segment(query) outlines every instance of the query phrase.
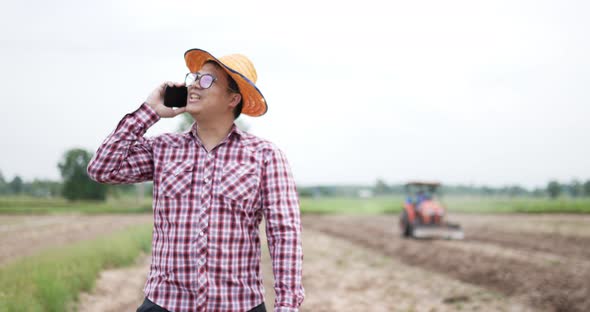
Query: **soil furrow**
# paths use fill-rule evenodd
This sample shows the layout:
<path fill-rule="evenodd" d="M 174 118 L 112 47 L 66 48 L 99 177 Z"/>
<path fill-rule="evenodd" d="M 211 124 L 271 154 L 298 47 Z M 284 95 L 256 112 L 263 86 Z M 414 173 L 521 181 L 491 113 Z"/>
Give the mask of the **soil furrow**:
<path fill-rule="evenodd" d="M 556 311 L 590 311 L 590 300 L 587 296 L 590 290 L 590 274 L 584 265 L 583 269 L 557 265 L 544 265 L 535 261 L 485 253 L 454 248 L 445 243 L 434 240 L 404 240 L 389 226 L 393 222 L 383 222 L 383 216 L 368 217 L 314 216 L 305 219 L 304 223 L 307 227 L 350 240 L 399 259 L 405 263 L 443 273 L 463 281 L 487 287 L 511 296 L 524 297 L 539 307 L 548 307 Z"/>

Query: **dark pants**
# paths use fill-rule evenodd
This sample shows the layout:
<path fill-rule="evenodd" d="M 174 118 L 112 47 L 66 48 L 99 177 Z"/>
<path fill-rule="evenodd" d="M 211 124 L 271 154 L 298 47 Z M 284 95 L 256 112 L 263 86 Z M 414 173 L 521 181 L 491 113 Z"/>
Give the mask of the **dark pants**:
<path fill-rule="evenodd" d="M 169 311 L 159 306 L 151 301 L 147 298 L 146 297 L 144 301 L 142 304 L 136 311 L 137 312 L 169 312 Z M 266 312 L 266 309 L 264 303 L 263 303 L 248 311 L 249 312 Z"/>

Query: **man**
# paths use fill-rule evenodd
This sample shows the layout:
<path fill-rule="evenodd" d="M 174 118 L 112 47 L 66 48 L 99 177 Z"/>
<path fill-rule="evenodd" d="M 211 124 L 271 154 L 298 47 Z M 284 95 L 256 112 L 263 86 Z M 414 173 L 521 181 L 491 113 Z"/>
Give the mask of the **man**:
<path fill-rule="evenodd" d="M 154 180 L 153 205 L 154 222 L 150 273 L 144 288 L 146 299 L 137 311 L 193 311 L 224 312 L 265 311 L 260 265 L 259 223 L 265 216 L 267 237 L 274 273 L 276 298 L 274 311 L 297 311 L 304 298 L 304 291 L 301 283 L 302 263 L 301 230 L 298 199 L 294 182 L 285 156 L 279 149 L 269 142 L 242 131 L 235 126 L 234 119 L 242 113 L 252 116 L 262 116 L 267 110 L 266 101 L 255 85 L 257 75 L 252 63 L 244 55 L 231 55 L 217 59 L 207 52 L 199 49 L 193 49 L 185 52 L 185 60 L 190 72 L 185 80 L 188 90 L 187 107 L 173 109 L 163 105 L 164 87 L 184 84 L 167 82 L 159 86 L 136 111 L 125 116 L 114 131 L 99 148 L 88 167 L 89 176 L 97 182 L 115 184 Z M 177 134 L 165 134 L 152 138 L 144 138 L 145 131 L 161 118 L 173 117 L 188 112 L 196 121 L 188 132 Z"/>

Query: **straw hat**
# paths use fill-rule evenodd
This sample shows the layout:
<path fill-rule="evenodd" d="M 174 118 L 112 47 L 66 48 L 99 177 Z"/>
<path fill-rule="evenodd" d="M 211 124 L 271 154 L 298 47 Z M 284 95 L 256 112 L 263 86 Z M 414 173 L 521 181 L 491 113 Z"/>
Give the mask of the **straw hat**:
<path fill-rule="evenodd" d="M 213 57 L 210 53 L 200 49 L 191 49 L 185 52 L 184 56 L 186 64 L 190 72 L 197 72 L 208 61 L 215 61 L 235 80 L 239 88 L 243 104 L 242 113 L 254 117 L 260 116 L 266 113 L 267 109 L 267 105 L 264 97 L 260 91 L 255 85 L 257 78 L 257 74 L 253 64 L 246 56 L 239 54 L 234 54 L 217 58 Z"/>

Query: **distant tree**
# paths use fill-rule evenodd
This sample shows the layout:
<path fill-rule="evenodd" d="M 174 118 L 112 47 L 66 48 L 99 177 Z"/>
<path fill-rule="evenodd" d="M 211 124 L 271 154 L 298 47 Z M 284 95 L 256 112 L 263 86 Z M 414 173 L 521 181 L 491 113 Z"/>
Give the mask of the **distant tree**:
<path fill-rule="evenodd" d="M 328 185 L 324 185 L 322 186 L 318 186 L 314 188 L 314 195 L 319 196 L 331 196 L 335 195 L 337 191 L 337 187 L 332 186 Z"/>
<path fill-rule="evenodd" d="M 386 184 L 384 180 L 380 179 L 377 179 L 375 184 L 374 189 L 375 194 L 376 194 L 380 195 L 389 193 L 390 189 L 388 185 Z"/>
<path fill-rule="evenodd" d="M 590 196 L 590 180 L 586 181 L 583 185 L 584 196 Z"/>
<path fill-rule="evenodd" d="M 574 197 L 582 196 L 584 192 L 582 183 L 578 180 L 573 180 L 570 184 L 568 188 L 571 196 Z"/>
<path fill-rule="evenodd" d="M 550 181 L 547 186 L 547 192 L 551 198 L 556 198 L 560 195 L 561 191 L 561 185 L 556 181 Z"/>
<path fill-rule="evenodd" d="M 482 191 L 483 195 L 490 196 L 494 194 L 494 190 L 492 188 L 485 186 L 483 188 L 482 186 Z"/>
<path fill-rule="evenodd" d="M 546 196 L 546 190 L 541 188 L 535 188 L 532 193 L 533 196 L 536 197 L 541 197 Z"/>
<path fill-rule="evenodd" d="M 62 191 L 62 195 L 69 200 L 89 199 L 96 200 L 106 200 L 107 185 L 94 182 L 87 176 L 87 167 L 92 155 L 90 152 L 82 149 L 71 149 L 66 152 L 58 166 L 64 181 Z"/>
<path fill-rule="evenodd" d="M 16 194 L 21 194 L 23 191 L 23 180 L 17 174 L 9 184 L 9 189 L 11 193 Z"/>
<path fill-rule="evenodd" d="M 0 195 L 6 194 L 9 192 L 9 188 L 3 175 L 1 171 L 0 172 Z"/>
<path fill-rule="evenodd" d="M 35 197 L 55 197 L 61 195 L 61 183 L 56 181 L 45 180 L 41 180 L 35 179 L 33 182 L 29 183 L 29 190 L 28 194 Z"/>
<path fill-rule="evenodd" d="M 518 185 L 514 185 L 506 188 L 509 196 L 512 197 L 525 195 L 527 194 L 527 190 L 524 188 Z"/>
<path fill-rule="evenodd" d="M 389 185 L 389 188 L 392 194 L 394 194 L 401 195 L 405 193 L 405 188 L 403 184 L 396 184 L 394 185 Z"/>
<path fill-rule="evenodd" d="M 312 197 L 313 195 L 313 189 L 310 187 L 298 187 L 298 193 L 300 197 Z"/>

